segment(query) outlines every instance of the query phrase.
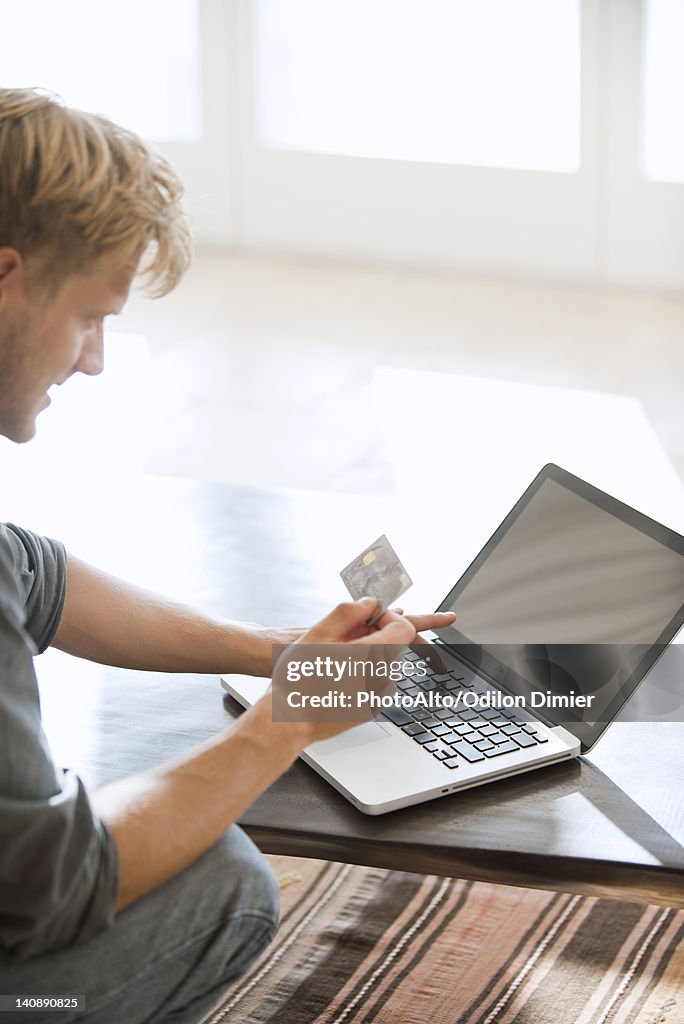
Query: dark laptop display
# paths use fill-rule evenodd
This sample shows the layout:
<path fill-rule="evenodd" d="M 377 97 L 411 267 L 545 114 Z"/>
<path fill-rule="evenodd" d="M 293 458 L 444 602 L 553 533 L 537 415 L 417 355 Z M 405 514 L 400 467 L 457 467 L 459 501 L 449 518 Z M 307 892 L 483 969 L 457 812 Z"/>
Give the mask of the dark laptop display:
<path fill-rule="evenodd" d="M 684 537 L 674 532 L 559 467 L 551 464 L 544 467 L 439 607 L 457 612 L 456 626 L 439 631 L 440 640 L 503 691 L 524 696 L 526 703 L 533 704 L 532 691 L 543 692 L 547 698 L 538 715 L 549 725 L 561 724 L 580 740 L 583 750 L 588 750 L 612 721 L 684 622 Z M 572 701 L 577 695 L 591 696 L 590 706 L 580 710 Z M 552 707 L 554 697 L 570 699 L 566 706 Z"/>

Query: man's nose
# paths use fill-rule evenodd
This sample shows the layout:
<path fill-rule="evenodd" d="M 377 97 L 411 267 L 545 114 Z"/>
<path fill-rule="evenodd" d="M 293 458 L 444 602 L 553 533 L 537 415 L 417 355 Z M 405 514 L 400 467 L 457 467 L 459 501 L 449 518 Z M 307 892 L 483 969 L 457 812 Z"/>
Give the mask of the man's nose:
<path fill-rule="evenodd" d="M 92 376 L 100 374 L 104 368 L 104 356 L 103 329 L 101 324 L 97 330 L 89 334 L 75 368 L 76 371 Z"/>

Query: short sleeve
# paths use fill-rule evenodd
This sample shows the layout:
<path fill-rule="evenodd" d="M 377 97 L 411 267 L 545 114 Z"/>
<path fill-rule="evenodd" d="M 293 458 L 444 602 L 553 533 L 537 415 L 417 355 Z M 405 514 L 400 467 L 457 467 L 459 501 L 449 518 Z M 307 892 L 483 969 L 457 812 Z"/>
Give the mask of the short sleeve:
<path fill-rule="evenodd" d="M 19 597 L 24 609 L 24 627 L 35 645 L 38 653 L 43 652 L 50 644 L 58 627 L 63 608 L 66 590 L 66 572 L 67 556 L 64 546 L 59 542 L 12 524 L 0 524 L 0 544 L 9 552 L 14 568 L 14 577 L 19 589 Z"/>
<path fill-rule="evenodd" d="M 118 859 L 114 839 L 93 811 L 84 785 L 75 773 L 56 768 L 42 727 L 38 687 L 33 665 L 33 654 L 49 642 L 60 616 L 64 590 L 57 581 L 41 580 L 41 572 L 57 573 L 60 560 L 60 545 L 9 527 L 0 532 L 0 945 L 13 959 L 20 960 L 82 942 L 113 923 L 118 889 Z"/>

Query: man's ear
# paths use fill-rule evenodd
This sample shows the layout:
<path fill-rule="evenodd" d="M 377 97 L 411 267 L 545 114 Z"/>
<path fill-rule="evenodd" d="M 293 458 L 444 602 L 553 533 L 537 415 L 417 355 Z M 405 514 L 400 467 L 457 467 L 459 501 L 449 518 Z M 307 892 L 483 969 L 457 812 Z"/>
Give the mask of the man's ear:
<path fill-rule="evenodd" d="M 5 308 L 11 296 L 19 290 L 23 293 L 25 284 L 25 265 L 22 255 L 15 249 L 11 247 L 0 247 L 0 312 Z"/>

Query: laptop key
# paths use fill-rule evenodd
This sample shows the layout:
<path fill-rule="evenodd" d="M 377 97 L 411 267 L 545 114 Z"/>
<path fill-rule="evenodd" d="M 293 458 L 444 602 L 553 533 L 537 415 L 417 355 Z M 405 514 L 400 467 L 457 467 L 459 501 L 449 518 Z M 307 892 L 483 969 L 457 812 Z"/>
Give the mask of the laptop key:
<path fill-rule="evenodd" d="M 410 715 L 402 709 L 396 706 L 392 705 L 382 710 L 383 715 L 396 725 L 402 727 L 414 721 Z"/>
<path fill-rule="evenodd" d="M 445 723 L 440 723 L 436 726 L 430 728 L 434 735 L 439 736 L 444 736 L 451 733 L 450 729 Z"/>
<path fill-rule="evenodd" d="M 451 709 L 442 708 L 434 712 L 434 717 L 443 721 L 452 717 L 452 713 Z"/>
<path fill-rule="evenodd" d="M 528 733 L 536 742 L 540 743 L 544 743 L 548 742 L 548 738 L 544 736 L 534 728 L 525 728 L 524 731 Z"/>
<path fill-rule="evenodd" d="M 416 734 L 412 737 L 415 741 L 422 745 L 423 744 L 429 743 L 432 738 L 432 734 L 428 732 L 421 732 L 423 733 Z"/>
<path fill-rule="evenodd" d="M 478 750 L 469 743 L 460 741 L 453 746 L 456 753 L 462 756 L 469 762 L 474 763 L 485 760 L 485 754 Z"/>
<path fill-rule="evenodd" d="M 429 743 L 424 744 L 424 748 L 435 755 L 442 753 L 446 756 L 453 756 L 454 752 L 452 747 L 441 740 L 435 740 Z"/>
<path fill-rule="evenodd" d="M 450 755 L 446 751 L 442 750 L 438 750 L 433 752 L 433 756 L 439 760 L 444 761 Z"/>
<path fill-rule="evenodd" d="M 446 759 L 442 762 L 445 766 L 451 769 L 459 768 L 460 758 L 456 757 L 452 757 Z"/>
<path fill-rule="evenodd" d="M 509 739 L 515 742 L 520 748 L 529 748 L 537 745 L 536 739 L 524 732 L 520 731 L 509 735 Z"/>
<path fill-rule="evenodd" d="M 489 749 L 492 749 L 494 745 L 489 740 L 485 738 L 475 742 L 473 745 L 479 750 L 484 752 Z"/>
<path fill-rule="evenodd" d="M 515 743 L 508 740 L 506 743 L 496 746 L 491 749 L 486 751 L 485 754 L 487 757 L 498 756 L 507 753 L 516 751 L 520 749 Z"/>
<path fill-rule="evenodd" d="M 438 683 L 434 678 L 428 677 L 417 682 L 423 691 L 431 691 L 437 688 Z"/>
<path fill-rule="evenodd" d="M 441 726 L 442 724 L 440 720 L 434 716 L 431 715 L 422 721 L 425 728 L 432 729 L 438 726 Z"/>
<path fill-rule="evenodd" d="M 422 723 L 417 723 L 412 721 L 402 727 L 402 729 L 406 734 L 410 736 L 414 736 L 419 734 L 425 732 Z"/>
<path fill-rule="evenodd" d="M 446 724 L 451 725 L 456 733 L 461 734 L 468 733 L 472 731 L 470 725 L 466 723 L 462 723 L 459 719 L 454 719 L 452 720 L 448 720 Z"/>
<path fill-rule="evenodd" d="M 462 722 L 469 722 L 478 717 L 474 711 L 470 709 L 466 709 L 458 713 L 458 716 Z"/>
<path fill-rule="evenodd" d="M 497 733 L 489 736 L 490 741 L 496 745 L 500 745 L 508 741 L 510 737 L 506 735 L 501 733 Z"/>

